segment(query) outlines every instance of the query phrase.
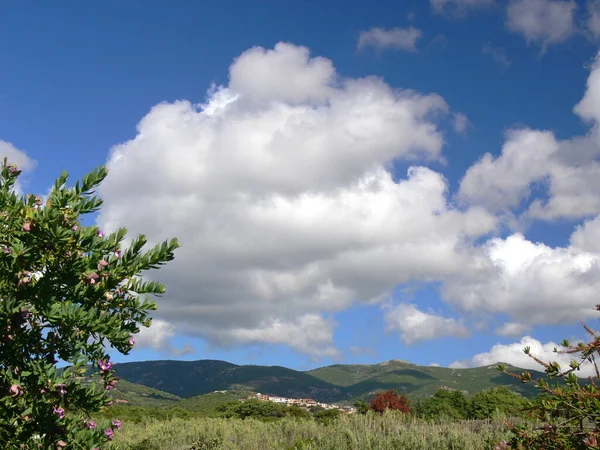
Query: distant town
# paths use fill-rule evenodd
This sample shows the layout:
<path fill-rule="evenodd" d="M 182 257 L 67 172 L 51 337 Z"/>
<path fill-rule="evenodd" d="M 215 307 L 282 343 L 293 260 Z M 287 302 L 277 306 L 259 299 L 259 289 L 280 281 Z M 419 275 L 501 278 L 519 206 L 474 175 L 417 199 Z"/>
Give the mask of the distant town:
<path fill-rule="evenodd" d="M 268 401 L 276 403 L 284 404 L 288 406 L 296 406 L 303 407 L 307 409 L 315 407 L 320 407 L 324 409 L 331 410 L 336 409 L 348 414 L 356 413 L 356 408 L 352 406 L 345 406 L 320 402 L 308 398 L 302 399 L 290 398 L 277 396 L 273 396 L 260 393 L 257 393 L 248 397 L 248 399 L 257 399 L 263 401 Z"/>

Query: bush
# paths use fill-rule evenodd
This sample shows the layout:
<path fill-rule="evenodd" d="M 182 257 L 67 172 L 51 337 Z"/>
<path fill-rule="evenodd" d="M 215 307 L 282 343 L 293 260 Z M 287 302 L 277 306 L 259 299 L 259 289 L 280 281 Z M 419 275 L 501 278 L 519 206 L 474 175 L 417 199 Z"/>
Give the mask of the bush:
<path fill-rule="evenodd" d="M 504 366 L 500 364 L 499 369 L 525 383 L 534 382 L 542 394 L 535 402 L 530 402 L 526 410 L 540 422 L 535 427 L 511 424 L 513 436 L 508 443 L 503 441 L 497 445 L 495 449 L 532 449 L 559 450 L 600 449 L 600 395 L 599 388 L 600 374 L 595 358 L 600 355 L 600 336 L 584 324 L 584 328 L 592 337 L 588 343 L 580 343 L 573 346 L 566 340 L 562 342 L 563 350 L 554 349 L 555 353 L 578 355 L 570 364 L 568 369 L 563 371 L 557 362 L 546 363 L 530 353 L 530 347 L 525 347 L 524 352 L 544 367 L 548 380 L 556 379 L 564 382 L 560 385 L 556 384 L 552 385 L 545 379 L 534 380 L 530 372 L 526 371 L 520 374 L 507 373 Z M 593 367 L 595 375 L 588 378 L 590 383 L 582 384 L 575 374 L 587 360 Z M 600 304 L 595 308 L 600 311 Z"/>
<path fill-rule="evenodd" d="M 464 393 L 459 391 L 444 389 L 440 389 L 435 392 L 433 396 L 418 402 L 413 409 L 414 414 L 427 419 L 456 420 L 464 419 L 467 417 L 468 401 Z"/>
<path fill-rule="evenodd" d="M 126 250 L 121 247 L 127 231 L 121 228 L 106 237 L 97 227 L 81 225 L 81 216 L 98 210 L 103 202 L 91 194 L 107 175 L 106 168 L 100 167 L 70 188 L 66 187 L 67 174 L 63 173 L 57 180 L 45 203 L 38 196 L 19 196 L 14 188 L 21 171 L 4 160 L 0 173 L 0 390 L 0 444 L 1 449 L 40 448 L 47 449 L 76 448 L 87 449 L 97 447 L 108 441 L 121 426 L 117 420 L 101 427 L 91 421 L 88 414 L 110 404 L 107 393 L 117 382 L 107 351 L 109 346 L 126 355 L 131 349 L 140 326 L 150 326 L 149 312 L 157 306 L 145 298 L 145 294 L 160 294 L 166 290 L 160 283 L 143 281 L 139 276 L 145 270 L 156 268 L 173 259 L 173 252 L 178 246 L 177 241 L 165 242 L 142 254 L 146 240 L 144 235 L 134 239 Z M 98 370 L 104 389 L 85 380 L 90 362 Z M 56 368 L 59 359 L 71 365 L 62 371 Z"/>
<path fill-rule="evenodd" d="M 407 397 L 404 395 L 398 396 L 397 392 L 393 390 L 389 390 L 385 392 L 377 394 L 370 402 L 370 410 L 383 414 L 387 410 L 396 410 L 406 414 L 410 412 L 409 402 Z"/>
<path fill-rule="evenodd" d="M 511 415 L 513 416 L 520 415 L 527 404 L 527 400 L 518 394 L 501 385 L 500 387 L 494 388 L 476 393 L 469 399 L 467 417 L 473 419 L 489 419 L 498 415 Z"/>

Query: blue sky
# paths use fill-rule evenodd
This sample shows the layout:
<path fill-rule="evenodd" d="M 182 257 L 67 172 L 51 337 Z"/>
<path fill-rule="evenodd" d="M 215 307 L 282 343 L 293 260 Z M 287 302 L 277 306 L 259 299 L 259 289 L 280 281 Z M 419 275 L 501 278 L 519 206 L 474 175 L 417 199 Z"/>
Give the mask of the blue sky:
<path fill-rule="evenodd" d="M 335 362 L 372 363 L 392 359 L 460 366 L 487 364 L 499 358 L 519 363 L 523 337 L 540 345 L 582 335 L 577 320 L 593 318 L 594 296 L 600 287 L 600 249 L 593 238 L 600 235 L 600 191 L 598 163 L 599 75 L 594 78 L 600 33 L 600 2 L 544 0 L 289 2 L 218 1 L 169 3 L 160 1 L 35 3 L 5 2 L 0 7 L 0 154 L 10 144 L 36 163 L 26 174 L 26 191 L 44 193 L 63 168 L 77 178 L 104 162 L 112 169 L 102 193 L 107 209 L 96 220 L 107 229 L 121 224 L 157 240 L 176 235 L 183 241 L 182 253 L 162 277 L 169 290 L 160 303 L 155 330 L 140 338 L 140 348 L 118 361 L 165 358 L 222 359 L 241 364 L 275 364 L 304 369 Z M 371 191 L 363 182 L 374 177 L 379 185 Z M 411 177 L 406 174 L 410 166 L 423 168 Z M 589 305 L 589 317 L 576 316 Z M 560 303 L 558 294 L 572 294 Z"/>

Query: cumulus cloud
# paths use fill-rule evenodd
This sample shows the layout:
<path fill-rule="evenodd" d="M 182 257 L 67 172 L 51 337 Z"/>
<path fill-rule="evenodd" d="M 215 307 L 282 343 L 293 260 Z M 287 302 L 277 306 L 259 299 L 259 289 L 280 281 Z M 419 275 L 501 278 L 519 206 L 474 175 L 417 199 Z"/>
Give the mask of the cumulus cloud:
<path fill-rule="evenodd" d="M 600 215 L 595 218 L 587 221 L 583 224 L 578 226 L 571 236 L 570 240 L 571 246 L 580 250 L 595 253 L 600 253 Z"/>
<path fill-rule="evenodd" d="M 457 112 L 453 114 L 453 127 L 455 132 L 459 134 L 465 134 L 471 125 L 471 123 L 468 118 L 464 113 Z"/>
<path fill-rule="evenodd" d="M 591 72 L 586 84 L 586 91 L 584 96 L 580 102 L 574 107 L 574 112 L 583 119 L 594 124 L 600 123 L 600 52 L 596 57 L 591 67 Z"/>
<path fill-rule="evenodd" d="M 433 11 L 439 14 L 446 14 L 454 16 L 463 16 L 474 10 L 479 10 L 491 7 L 496 4 L 495 0 L 429 0 Z"/>
<path fill-rule="evenodd" d="M 587 5 L 587 19 L 586 23 L 587 29 L 591 34 L 592 36 L 596 38 L 600 37 L 600 0 L 588 0 Z"/>
<path fill-rule="evenodd" d="M 34 169 L 37 163 L 32 159 L 23 151 L 15 147 L 12 143 L 0 140 L 0 163 L 6 158 L 8 163 L 14 165 L 25 173 L 29 172 Z M 15 192 L 21 194 L 23 189 L 22 176 L 21 177 L 14 186 Z"/>
<path fill-rule="evenodd" d="M 592 127 L 588 134 L 561 141 L 556 138 L 553 132 L 526 128 L 508 131 L 501 155 L 495 157 L 488 153 L 468 169 L 460 184 L 459 197 L 470 204 L 479 204 L 494 212 L 526 208 L 528 217 L 537 219 L 552 220 L 559 218 L 580 219 L 600 214 L 600 136 L 598 132 L 600 117 L 600 66 L 596 57 L 587 84 L 587 88 L 582 100 L 573 108 L 576 114 L 591 123 Z M 532 201 L 530 197 L 533 187 L 546 194 Z"/>
<path fill-rule="evenodd" d="M 524 369 L 535 370 L 543 372 L 544 368 L 523 352 L 524 347 L 530 347 L 531 354 L 546 362 L 557 361 L 563 370 L 568 369 L 569 364 L 573 360 L 572 355 L 558 354 L 554 352 L 555 347 L 560 351 L 563 347 L 553 342 L 549 342 L 544 344 L 538 340 L 530 336 L 525 336 L 518 343 L 504 344 L 496 344 L 487 352 L 477 354 L 468 360 L 457 361 L 449 366 L 453 368 L 457 368 L 478 367 L 492 365 L 502 362 Z M 574 373 L 581 377 L 587 377 L 593 375 L 593 366 L 587 362 L 580 370 Z"/>
<path fill-rule="evenodd" d="M 453 318 L 447 318 L 432 312 L 424 312 L 418 309 L 417 305 L 411 304 L 401 303 L 387 310 L 385 314 L 386 331 L 391 332 L 399 332 L 403 342 L 408 345 L 418 342 L 446 337 L 466 338 L 471 334 L 463 323 Z"/>
<path fill-rule="evenodd" d="M 310 57 L 307 49 L 280 43 L 272 50 L 253 48 L 241 54 L 231 66 L 229 85 L 213 89 L 203 106 L 184 101 L 157 105 L 139 122 L 137 137 L 113 148 L 108 161 L 109 175 L 100 190 L 105 204 L 98 221 L 106 231 L 125 225 L 132 233 L 144 232 L 153 243 L 174 235 L 183 243 L 174 261 L 161 270 L 159 277 L 169 289 L 157 314 L 182 333 L 207 338 L 212 344 L 225 346 L 255 342 L 281 343 L 314 356 L 334 356 L 332 323 L 325 317 L 358 301 L 381 301 L 399 284 L 412 280 L 438 280 L 466 264 L 468 242 L 496 227 L 496 219 L 480 207 L 457 210 L 448 204 L 447 181 L 438 173 L 424 167 L 412 166 L 406 176 L 396 181 L 386 168 L 391 160 L 439 159 L 444 141 L 437 122 L 447 120 L 448 106 L 440 96 L 392 88 L 378 78 L 340 79 L 329 60 Z"/>
<path fill-rule="evenodd" d="M 541 179 L 548 175 L 549 169 L 548 163 L 551 156 L 558 151 L 559 144 L 551 132 L 524 129 L 508 131 L 501 155 L 495 158 L 489 153 L 484 154 L 482 158 L 468 169 L 460 183 L 459 195 L 469 203 L 483 205 L 494 211 L 501 211 L 518 206 L 529 197 L 531 184 Z"/>
<path fill-rule="evenodd" d="M 358 50 L 368 47 L 372 47 L 378 50 L 391 49 L 409 51 L 417 51 L 416 43 L 422 36 L 421 30 L 411 26 L 407 28 L 395 27 L 397 28 L 386 29 L 375 27 L 360 33 L 357 46 Z"/>
<path fill-rule="evenodd" d="M 482 47 L 481 51 L 483 55 L 487 55 L 491 57 L 494 62 L 500 66 L 506 69 L 506 68 L 510 67 L 511 63 L 504 49 L 500 47 L 494 47 L 491 43 L 487 42 Z"/>
<path fill-rule="evenodd" d="M 593 305 L 597 304 L 597 294 L 600 288 L 600 254 L 585 252 L 572 247 L 550 247 L 542 243 L 534 243 L 528 240 L 521 234 L 516 233 L 504 239 L 498 238 L 490 239 L 479 249 L 480 255 L 474 257 L 470 267 L 465 267 L 461 275 L 448 279 L 443 288 L 446 300 L 471 313 L 507 314 L 513 321 L 528 325 L 541 324 L 565 324 L 596 316 Z"/>
<path fill-rule="evenodd" d="M 549 45 L 565 41 L 572 35 L 575 29 L 574 22 L 574 15 L 577 5 L 572 0 L 510 0 L 507 9 L 507 25 L 510 30 L 523 36 L 528 43 L 540 44 L 545 48 Z"/>
<path fill-rule="evenodd" d="M 335 359 L 341 359 L 341 352 L 333 346 L 333 328 L 337 325 L 332 321 L 315 314 L 306 314 L 291 322 L 285 322 L 277 318 L 266 321 L 257 328 L 237 328 L 229 331 L 230 336 L 238 341 L 249 343 L 286 344 L 291 348 L 317 357 L 327 357 Z"/>
<path fill-rule="evenodd" d="M 165 351 L 171 354 L 180 356 L 182 355 L 194 353 L 194 348 L 187 344 L 180 348 L 176 348 L 172 342 L 172 341 L 175 336 L 175 327 L 171 324 L 163 320 L 154 319 L 150 327 L 141 327 L 139 333 L 135 336 L 136 342 L 136 347 L 141 349 L 148 348 L 159 351 Z"/>
<path fill-rule="evenodd" d="M 35 160 L 31 159 L 24 151 L 18 149 L 12 144 L 6 141 L 0 140 L 0 161 L 3 161 L 6 157 L 8 163 L 17 166 L 18 170 L 28 171 L 32 170 L 36 164 Z"/>
<path fill-rule="evenodd" d="M 496 328 L 495 333 L 502 336 L 511 337 L 515 337 L 522 336 L 524 332 L 529 331 L 530 327 L 524 324 L 516 322 L 507 322 Z"/>

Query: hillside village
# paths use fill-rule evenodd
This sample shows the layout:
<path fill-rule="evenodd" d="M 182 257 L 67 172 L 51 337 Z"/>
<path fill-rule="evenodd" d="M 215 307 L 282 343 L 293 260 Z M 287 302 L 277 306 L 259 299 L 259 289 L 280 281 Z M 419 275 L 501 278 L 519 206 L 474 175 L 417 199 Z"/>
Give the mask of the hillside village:
<path fill-rule="evenodd" d="M 284 404 L 288 406 L 298 406 L 307 409 L 316 407 L 320 407 L 327 410 L 334 410 L 336 409 L 347 414 L 352 414 L 357 412 L 356 408 L 352 406 L 345 406 L 320 402 L 313 399 L 299 399 L 276 396 L 272 396 L 260 393 L 257 393 L 248 397 L 248 399 L 257 399 L 263 401 L 268 401 L 281 404 Z M 224 391 L 216 391 L 219 392 L 226 392 Z"/>

